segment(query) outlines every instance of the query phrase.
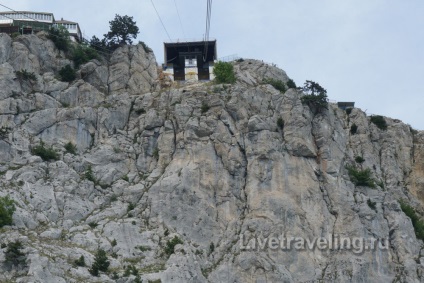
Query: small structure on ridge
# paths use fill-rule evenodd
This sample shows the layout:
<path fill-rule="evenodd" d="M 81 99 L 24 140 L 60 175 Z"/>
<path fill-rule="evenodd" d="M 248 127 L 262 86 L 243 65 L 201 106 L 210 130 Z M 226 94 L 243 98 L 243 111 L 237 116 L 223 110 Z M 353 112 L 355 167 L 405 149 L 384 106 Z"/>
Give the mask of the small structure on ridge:
<path fill-rule="evenodd" d="M 211 80 L 214 78 L 213 71 L 214 62 L 217 58 L 216 40 L 211 41 L 202 41 L 178 42 L 164 43 L 164 58 L 165 62 L 163 67 L 165 74 L 170 76 L 174 81 L 197 80 Z"/>

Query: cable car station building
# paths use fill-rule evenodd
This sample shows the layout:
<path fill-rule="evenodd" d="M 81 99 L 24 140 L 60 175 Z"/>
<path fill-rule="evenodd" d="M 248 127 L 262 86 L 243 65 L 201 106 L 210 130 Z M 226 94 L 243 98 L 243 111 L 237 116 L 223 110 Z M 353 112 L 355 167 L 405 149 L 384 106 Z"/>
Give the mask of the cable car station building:
<path fill-rule="evenodd" d="M 164 43 L 164 59 L 165 61 L 163 70 L 165 74 L 170 76 L 175 81 L 186 81 L 209 80 L 214 79 L 213 72 L 214 61 L 217 60 L 217 55 L 216 40 L 211 41 L 200 41 L 184 42 Z"/>

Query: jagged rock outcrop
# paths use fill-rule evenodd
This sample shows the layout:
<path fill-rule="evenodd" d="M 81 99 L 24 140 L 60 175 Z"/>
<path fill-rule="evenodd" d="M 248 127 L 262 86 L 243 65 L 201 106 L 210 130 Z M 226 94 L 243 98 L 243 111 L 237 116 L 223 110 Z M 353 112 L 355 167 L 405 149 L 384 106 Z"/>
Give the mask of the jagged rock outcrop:
<path fill-rule="evenodd" d="M 123 276 L 128 265 L 137 267 L 142 282 L 239 282 L 423 282 L 423 242 L 416 238 L 411 221 L 402 211 L 398 201 L 406 198 L 420 213 L 423 202 L 423 136 L 398 120 L 387 118 L 388 130 L 380 130 L 360 108 L 348 114 L 330 103 L 328 110 L 315 115 L 301 101 L 301 92 L 292 88 L 283 94 L 262 81 L 266 77 L 288 82 L 284 71 L 255 60 L 244 60 L 234 63 L 238 81 L 234 85 L 188 84 L 160 89 L 155 58 L 140 45 L 119 47 L 108 60 L 94 60 L 79 67 L 77 80 L 69 84 L 56 79 L 58 70 L 71 61 L 42 36 L 20 36 L 13 40 L 0 34 L 0 196 L 9 195 L 15 200 L 17 209 L 13 216 L 14 224 L 0 229 L 0 243 L 22 241 L 28 266 L 0 266 L 0 281 L 33 282 L 134 282 L 135 275 Z M 387 239 L 388 248 L 355 253 L 351 250 L 307 249 L 242 249 L 250 240 L 281 236 L 311 238 L 329 236 Z M 378 184 L 375 189 L 353 185 L 345 166 L 354 164 L 357 156 L 363 157 L 362 169 L 369 168 Z M 88 271 L 99 248 L 108 252 L 111 272 L 94 278 Z M 31 152 L 41 141 L 58 152 L 59 160 L 46 161 Z M 17 79 L 15 72 L 24 69 L 35 73 L 38 82 L 28 82 Z M 64 147 L 69 141 L 76 146 L 76 154 L 69 153 Z M 83 255 L 88 267 L 78 267 L 73 263 Z M 175 236 L 181 240 L 170 253 L 168 246 Z M 6 248 L 1 248 L 0 261 L 4 261 Z M 350 131 L 353 124 L 358 126 L 355 134 Z M 284 127 L 278 124 L 279 117 L 284 121 Z M 120 279 L 112 279 L 114 270 Z"/>

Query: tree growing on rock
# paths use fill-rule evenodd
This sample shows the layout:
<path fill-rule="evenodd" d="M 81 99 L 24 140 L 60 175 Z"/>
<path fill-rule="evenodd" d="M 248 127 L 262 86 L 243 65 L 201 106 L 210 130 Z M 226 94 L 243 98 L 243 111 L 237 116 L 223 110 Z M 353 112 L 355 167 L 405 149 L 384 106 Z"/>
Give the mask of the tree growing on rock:
<path fill-rule="evenodd" d="M 94 276 L 99 276 L 99 272 L 101 271 L 103 272 L 107 272 L 110 264 L 110 261 L 108 260 L 106 252 L 102 249 L 99 249 L 96 254 L 94 261 L 94 262 L 89 270 L 90 274 Z"/>
<path fill-rule="evenodd" d="M 15 210 L 16 210 L 14 202 L 15 201 L 11 199 L 8 195 L 4 197 L 0 197 L 0 228 L 6 225 L 11 225 L 13 221 L 12 217 Z"/>
<path fill-rule="evenodd" d="M 300 98 L 303 104 L 308 105 L 311 110 L 315 113 L 317 113 L 321 112 L 325 109 L 328 109 L 328 102 L 327 91 L 321 86 L 317 83 L 316 82 L 307 80 L 304 84 L 304 86 L 298 88 L 301 90 L 306 94 Z"/>
<path fill-rule="evenodd" d="M 116 14 L 114 19 L 109 22 L 110 26 L 110 31 L 104 35 L 108 41 L 110 45 L 119 45 L 132 44 L 132 39 L 137 38 L 137 34 L 139 33 L 139 29 L 136 25 L 136 23 L 133 18 L 126 15 L 122 16 Z"/>
<path fill-rule="evenodd" d="M 7 245 L 7 249 L 5 253 L 5 263 L 10 265 L 17 266 L 21 266 L 25 265 L 26 261 L 26 257 L 25 253 L 22 252 L 23 246 L 21 242 L 19 241 L 14 241 L 16 242 L 11 242 Z"/>

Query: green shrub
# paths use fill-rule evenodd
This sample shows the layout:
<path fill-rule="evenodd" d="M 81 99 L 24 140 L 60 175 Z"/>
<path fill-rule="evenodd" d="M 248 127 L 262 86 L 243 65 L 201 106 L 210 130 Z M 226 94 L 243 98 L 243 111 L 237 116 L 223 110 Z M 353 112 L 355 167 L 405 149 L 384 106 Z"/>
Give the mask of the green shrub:
<path fill-rule="evenodd" d="M 106 272 L 107 272 L 110 264 L 110 261 L 108 260 L 106 252 L 103 249 L 99 249 L 96 254 L 94 261 L 91 268 L 89 270 L 90 274 L 94 276 L 99 276 L 99 271 Z"/>
<path fill-rule="evenodd" d="M 76 145 L 75 146 L 72 142 L 68 142 L 64 147 L 66 151 L 67 152 L 71 154 L 75 155 L 77 154 L 77 150 Z"/>
<path fill-rule="evenodd" d="M 48 38 L 53 41 L 57 49 L 64 51 L 68 51 L 70 47 L 70 42 L 69 33 L 67 29 L 65 27 L 61 26 L 56 26 L 58 27 L 52 27 L 49 32 Z"/>
<path fill-rule="evenodd" d="M 211 242 L 209 248 L 209 252 L 212 253 L 214 252 L 215 248 L 215 246 L 213 242 Z"/>
<path fill-rule="evenodd" d="M 93 229 L 97 227 L 98 225 L 98 223 L 94 222 L 90 222 L 88 225 Z"/>
<path fill-rule="evenodd" d="M 93 59 L 97 59 L 100 57 L 99 56 L 96 50 L 88 46 L 81 44 L 80 44 L 73 49 L 72 56 L 75 68 L 77 68 L 81 65 L 84 64 Z"/>
<path fill-rule="evenodd" d="M 137 247 L 140 251 L 145 252 L 145 251 L 149 251 L 152 249 L 148 246 L 141 246 L 143 245 Z"/>
<path fill-rule="evenodd" d="M 288 88 L 289 89 L 293 88 L 297 88 L 296 84 L 295 83 L 292 79 L 289 79 L 286 84 Z"/>
<path fill-rule="evenodd" d="M 201 111 L 202 114 L 206 113 L 210 108 L 210 107 L 206 102 L 202 102 Z"/>
<path fill-rule="evenodd" d="M 358 126 L 356 124 L 352 124 L 350 129 L 350 133 L 353 135 L 357 133 Z"/>
<path fill-rule="evenodd" d="M 128 212 L 135 209 L 135 204 L 131 203 L 129 203 L 127 207 L 127 212 Z"/>
<path fill-rule="evenodd" d="M 76 73 L 74 69 L 68 64 L 59 71 L 59 75 L 60 75 L 62 81 L 69 82 L 74 81 L 76 77 Z"/>
<path fill-rule="evenodd" d="M 11 34 L 11 38 L 14 39 L 19 36 L 22 35 L 18 32 L 14 32 Z"/>
<path fill-rule="evenodd" d="M 87 169 L 87 170 L 84 175 L 87 180 L 91 181 L 96 184 L 98 183 L 96 179 L 92 170 L 92 166 L 90 164 Z"/>
<path fill-rule="evenodd" d="M 183 241 L 179 238 L 177 236 L 173 236 L 175 237 L 171 240 L 168 240 L 166 244 L 165 251 L 166 254 L 169 255 L 173 254 L 174 252 L 175 246 L 178 244 L 183 244 Z"/>
<path fill-rule="evenodd" d="M 33 72 L 29 72 L 25 69 L 24 69 L 20 71 L 15 71 L 15 73 L 17 77 L 20 81 L 24 80 L 29 81 L 37 81 L 37 77 L 36 76 Z"/>
<path fill-rule="evenodd" d="M 19 241 L 14 241 L 16 242 L 11 242 L 7 245 L 7 249 L 5 253 L 5 263 L 13 265 L 13 266 L 24 265 L 26 261 L 26 255 L 21 251 L 23 248 L 23 244 Z"/>
<path fill-rule="evenodd" d="M 153 152 L 152 154 L 155 159 L 158 160 L 159 158 L 159 149 L 156 147 Z"/>
<path fill-rule="evenodd" d="M 285 124 L 283 119 L 280 117 L 277 119 L 277 125 L 282 131 L 284 128 L 284 124 Z"/>
<path fill-rule="evenodd" d="M 145 42 L 141 41 L 139 41 L 139 44 L 142 45 L 143 48 L 146 53 L 152 53 L 153 51 Z"/>
<path fill-rule="evenodd" d="M 113 239 L 111 243 L 112 247 L 116 246 L 117 244 L 117 243 L 116 239 Z"/>
<path fill-rule="evenodd" d="M 40 145 L 35 146 L 32 150 L 32 154 L 35 155 L 39 156 L 45 161 L 55 160 L 59 160 L 59 155 L 52 147 L 48 148 L 46 148 L 44 142 L 42 141 L 41 140 Z"/>
<path fill-rule="evenodd" d="M 276 89 L 280 91 L 281 93 L 285 93 L 287 90 L 287 88 L 284 82 L 283 81 L 271 78 L 267 78 L 262 81 L 262 83 L 266 84 L 270 84 L 271 85 Z"/>
<path fill-rule="evenodd" d="M 228 83 L 230 84 L 235 83 L 236 79 L 233 66 L 231 63 L 225 62 L 220 61 L 220 62 L 215 63 L 213 71 L 214 76 L 215 74 L 215 79 L 217 83 Z"/>
<path fill-rule="evenodd" d="M 352 108 L 346 108 L 345 111 L 347 114 L 348 115 L 350 115 L 352 111 Z"/>
<path fill-rule="evenodd" d="M 375 124 L 378 128 L 382 130 L 386 130 L 387 129 L 387 125 L 386 121 L 383 116 L 378 115 L 375 115 L 371 116 L 371 122 Z"/>
<path fill-rule="evenodd" d="M 110 202 L 114 202 L 118 200 L 118 197 L 114 194 L 113 193 L 110 199 Z"/>
<path fill-rule="evenodd" d="M 413 226 L 415 231 L 416 237 L 424 241 L 424 222 L 416 213 L 413 207 L 405 202 L 404 200 L 400 200 L 399 202 L 402 210 L 411 220 Z"/>
<path fill-rule="evenodd" d="M 114 280 L 118 280 L 119 278 L 118 274 L 115 270 L 112 275 L 112 279 Z"/>
<path fill-rule="evenodd" d="M 366 160 L 361 156 L 356 156 L 355 159 L 356 162 L 360 164 L 361 164 Z"/>
<path fill-rule="evenodd" d="M 80 255 L 82 256 L 78 259 L 74 261 L 75 265 L 77 266 L 84 267 L 86 266 L 85 259 L 83 255 Z"/>
<path fill-rule="evenodd" d="M 12 225 L 13 221 L 13 220 L 12 216 L 16 209 L 14 200 L 10 199 L 9 195 L 8 195 L 4 197 L 0 197 L 0 228 L 6 225 Z"/>
<path fill-rule="evenodd" d="M 355 185 L 356 186 L 366 186 L 371 188 L 375 188 L 375 182 L 373 178 L 372 177 L 372 173 L 370 169 L 368 168 L 364 170 L 358 170 L 354 167 L 348 166 L 347 168 L 350 179 Z"/>
<path fill-rule="evenodd" d="M 125 277 L 127 277 L 131 275 L 137 276 L 139 273 L 138 269 L 133 265 L 128 265 L 125 270 L 125 271 L 123 275 Z"/>

